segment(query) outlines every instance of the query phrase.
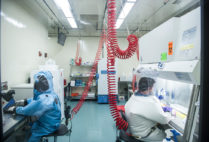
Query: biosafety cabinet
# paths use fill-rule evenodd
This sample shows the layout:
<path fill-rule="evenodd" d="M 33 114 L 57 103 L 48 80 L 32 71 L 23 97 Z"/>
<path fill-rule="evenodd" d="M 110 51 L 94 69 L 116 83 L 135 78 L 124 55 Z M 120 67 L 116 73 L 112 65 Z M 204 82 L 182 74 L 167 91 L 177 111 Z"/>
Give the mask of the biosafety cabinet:
<path fill-rule="evenodd" d="M 196 8 L 196 9 L 180 17 L 174 17 L 170 19 L 166 22 L 162 24 L 161 25 L 150 32 L 139 38 L 140 52 L 140 63 L 149 63 L 164 62 L 184 60 L 189 60 L 200 59 L 200 43 L 201 39 L 200 34 L 200 8 Z"/>
<path fill-rule="evenodd" d="M 137 77 L 144 76 L 155 78 L 156 82 L 154 87 L 153 92 L 156 97 L 161 98 L 161 105 L 170 107 L 173 110 L 171 114 L 173 118 L 169 123 L 170 126 L 180 132 L 182 136 L 182 142 L 194 142 L 198 141 L 199 112 L 199 106 L 200 74 L 200 57 L 201 47 L 200 43 L 201 39 L 200 34 L 200 8 L 196 8 L 190 12 L 180 17 L 174 17 L 169 20 L 145 35 L 139 39 L 140 47 L 140 63 L 136 70 Z"/>

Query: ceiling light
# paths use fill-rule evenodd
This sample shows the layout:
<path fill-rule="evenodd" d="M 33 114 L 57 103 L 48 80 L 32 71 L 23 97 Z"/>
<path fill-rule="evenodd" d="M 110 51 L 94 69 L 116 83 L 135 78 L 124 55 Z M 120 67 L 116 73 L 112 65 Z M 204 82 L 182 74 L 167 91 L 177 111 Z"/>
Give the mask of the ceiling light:
<path fill-rule="evenodd" d="M 67 18 L 67 19 L 70 24 L 72 28 L 78 28 L 74 18 Z"/>
<path fill-rule="evenodd" d="M 117 19 L 116 26 L 115 28 L 117 29 L 120 28 L 121 24 L 123 23 L 124 19 Z"/>
<path fill-rule="evenodd" d="M 128 14 L 134 5 L 134 3 L 125 3 L 124 7 L 123 8 L 120 13 L 119 18 L 120 19 L 125 18 Z"/>
<path fill-rule="evenodd" d="M 67 8 L 63 9 L 62 8 L 63 12 L 67 18 L 72 18 L 73 16 L 70 10 L 68 9 L 70 8 L 65 9 Z"/>
<path fill-rule="evenodd" d="M 127 0 L 127 2 L 136 2 L 136 0 Z"/>
<path fill-rule="evenodd" d="M 62 9 L 62 10 L 66 17 L 73 17 L 73 15 L 70 9 L 70 4 L 69 6 L 68 0 L 54 0 L 57 6 Z"/>
<path fill-rule="evenodd" d="M 62 9 L 66 7 L 66 8 L 70 8 L 70 6 L 68 0 L 54 0 L 54 1 L 58 7 L 60 7 Z"/>
<path fill-rule="evenodd" d="M 72 13 L 70 5 L 68 1 L 69 0 L 54 0 L 54 1 L 59 8 L 61 8 L 64 14 L 72 28 L 78 28 Z"/>

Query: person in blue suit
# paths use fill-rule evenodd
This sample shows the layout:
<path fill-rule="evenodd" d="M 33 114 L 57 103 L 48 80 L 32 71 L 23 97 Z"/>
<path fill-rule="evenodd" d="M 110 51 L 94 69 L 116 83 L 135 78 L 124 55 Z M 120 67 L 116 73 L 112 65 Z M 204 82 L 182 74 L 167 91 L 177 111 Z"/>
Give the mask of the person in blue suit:
<path fill-rule="evenodd" d="M 34 75 L 35 84 L 34 82 L 34 96 L 33 98 L 16 102 L 17 106 L 22 104 L 23 106 L 18 107 L 14 107 L 13 110 L 14 111 L 18 114 L 29 116 L 31 117 L 34 122 L 31 129 L 31 137 L 29 138 L 29 142 L 39 142 L 42 136 L 47 135 L 54 132 L 59 128 L 61 121 L 61 105 L 57 94 L 54 92 L 53 87 L 53 79 L 52 74 L 48 71 L 41 71 Z M 12 111 L 12 108 L 9 110 Z"/>

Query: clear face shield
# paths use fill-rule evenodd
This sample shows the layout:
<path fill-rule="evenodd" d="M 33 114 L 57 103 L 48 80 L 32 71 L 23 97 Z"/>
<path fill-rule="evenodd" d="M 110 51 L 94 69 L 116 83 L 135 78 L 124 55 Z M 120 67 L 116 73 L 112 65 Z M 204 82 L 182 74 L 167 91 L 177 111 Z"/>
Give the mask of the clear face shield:
<path fill-rule="evenodd" d="M 39 92 L 43 92 L 49 89 L 49 85 L 48 81 L 44 75 L 41 75 L 37 76 L 37 77 L 34 83 L 34 89 L 35 89 Z"/>
<path fill-rule="evenodd" d="M 135 71 L 137 84 L 137 89 L 139 93 L 141 92 L 143 94 L 152 95 L 155 89 L 155 85 L 156 81 L 155 80 L 158 75 L 158 72 L 154 70 L 148 69 L 146 69 L 142 67 L 140 68 L 139 68 Z"/>

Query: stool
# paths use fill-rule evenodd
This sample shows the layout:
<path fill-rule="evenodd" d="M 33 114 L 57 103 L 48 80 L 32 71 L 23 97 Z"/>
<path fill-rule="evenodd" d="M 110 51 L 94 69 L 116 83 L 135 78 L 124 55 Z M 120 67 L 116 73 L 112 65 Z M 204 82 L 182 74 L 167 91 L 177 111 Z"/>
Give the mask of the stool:
<path fill-rule="evenodd" d="M 48 137 L 52 137 L 53 135 L 54 139 L 54 142 L 57 142 L 57 136 L 62 136 L 66 134 L 70 131 L 65 124 L 60 124 L 59 128 L 57 128 L 59 129 L 55 131 L 55 132 L 48 135 L 46 135 L 42 136 L 41 141 L 42 142 L 48 142 L 47 136 Z"/>

